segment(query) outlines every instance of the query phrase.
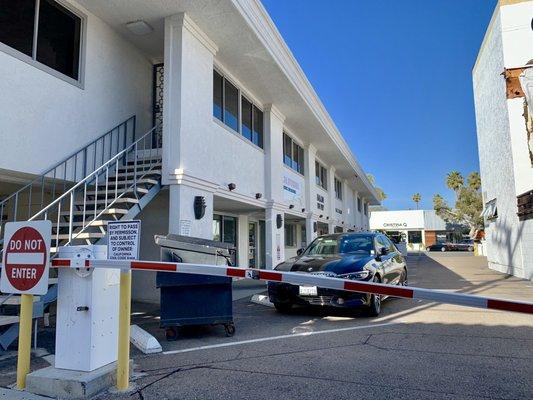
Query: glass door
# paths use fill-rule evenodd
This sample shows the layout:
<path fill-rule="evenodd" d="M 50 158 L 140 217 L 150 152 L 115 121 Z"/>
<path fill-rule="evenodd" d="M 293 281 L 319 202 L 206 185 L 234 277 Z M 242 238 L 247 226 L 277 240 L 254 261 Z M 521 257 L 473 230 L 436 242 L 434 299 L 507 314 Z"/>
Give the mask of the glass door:
<path fill-rule="evenodd" d="M 249 222 L 248 239 L 248 268 L 255 268 L 258 266 L 257 263 L 257 222 Z"/>

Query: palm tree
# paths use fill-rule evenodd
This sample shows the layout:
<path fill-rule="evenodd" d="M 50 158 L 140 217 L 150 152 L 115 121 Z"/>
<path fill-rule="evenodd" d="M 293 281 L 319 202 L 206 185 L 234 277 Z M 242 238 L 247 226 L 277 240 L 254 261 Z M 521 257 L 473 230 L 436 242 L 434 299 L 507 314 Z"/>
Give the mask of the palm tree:
<path fill-rule="evenodd" d="M 481 188 L 481 181 L 480 174 L 477 172 L 473 172 L 468 176 L 467 180 L 468 186 L 472 189 L 477 191 L 478 190 Z"/>
<path fill-rule="evenodd" d="M 415 193 L 412 198 L 412 199 L 416 204 L 416 208 L 418 211 L 418 207 L 420 200 L 421 202 L 421 197 L 420 193 Z"/>
<path fill-rule="evenodd" d="M 462 175 L 457 171 L 453 171 L 447 174 L 446 183 L 447 187 L 452 190 L 456 193 L 456 196 L 458 196 L 459 190 L 463 187 L 464 183 L 464 179 Z"/>

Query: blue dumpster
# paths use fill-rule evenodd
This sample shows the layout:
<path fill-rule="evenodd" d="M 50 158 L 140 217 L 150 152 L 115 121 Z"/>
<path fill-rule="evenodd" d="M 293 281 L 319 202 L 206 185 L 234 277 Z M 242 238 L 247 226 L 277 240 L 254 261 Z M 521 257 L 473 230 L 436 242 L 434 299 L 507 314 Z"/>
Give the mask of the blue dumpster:
<path fill-rule="evenodd" d="M 197 325 L 223 325 L 227 336 L 232 336 L 235 331 L 232 306 L 232 278 L 203 275 L 163 272 L 157 272 L 156 284 L 160 291 L 160 321 L 161 327 L 166 328 L 166 340 L 177 340 L 179 327 Z M 161 261 L 167 261 L 197 264 L 230 265 L 231 254 L 234 249 L 232 245 L 215 241 L 185 236 L 176 235 L 158 236 L 154 239 L 161 249 Z"/>

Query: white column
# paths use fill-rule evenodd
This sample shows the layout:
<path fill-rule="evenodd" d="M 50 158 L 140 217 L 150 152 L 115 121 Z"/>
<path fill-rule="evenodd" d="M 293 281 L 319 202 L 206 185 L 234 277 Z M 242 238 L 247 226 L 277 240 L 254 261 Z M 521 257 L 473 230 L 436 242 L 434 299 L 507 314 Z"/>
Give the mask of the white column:
<path fill-rule="evenodd" d="M 317 233 L 314 231 L 314 227 L 316 220 L 313 215 L 313 211 L 316 203 L 316 177 L 315 168 L 316 148 L 310 143 L 305 150 L 305 178 L 306 210 L 307 215 L 306 220 L 306 241 L 308 245 L 317 237 Z"/>
<path fill-rule="evenodd" d="M 329 213 L 328 228 L 328 233 L 333 233 L 335 225 L 334 221 L 335 215 L 335 203 L 336 199 L 335 194 L 335 187 L 334 182 L 336 169 L 333 167 L 328 168 L 328 180 L 327 184 L 328 190 L 328 208 L 327 212 Z"/>
<path fill-rule="evenodd" d="M 248 268 L 249 258 L 248 259 L 249 253 L 249 230 L 248 232 L 249 226 L 248 227 L 249 220 L 248 215 L 243 214 L 238 216 L 237 231 L 238 244 L 237 265 L 242 268 Z"/>
<path fill-rule="evenodd" d="M 274 267 L 285 259 L 284 244 L 284 232 L 285 216 L 282 209 L 280 207 L 276 207 L 271 203 L 269 203 L 265 211 L 265 228 L 266 234 L 265 241 L 266 269 L 273 269 Z M 278 215 L 280 215 L 282 220 L 281 226 L 278 229 Z"/>
<path fill-rule="evenodd" d="M 285 118 L 274 105 L 266 107 L 264 113 L 265 135 L 264 139 L 265 161 L 265 198 L 268 200 L 265 212 L 265 244 L 266 268 L 271 269 L 284 260 L 284 215 L 282 206 L 283 198 L 283 125 Z M 277 227 L 277 214 L 281 215 L 282 222 L 281 227 Z"/>
<path fill-rule="evenodd" d="M 169 185 L 169 233 L 186 234 L 198 237 L 212 239 L 213 194 L 212 188 L 198 189 L 197 185 L 187 184 L 188 174 L 186 156 L 190 156 L 184 147 L 206 122 L 212 119 L 212 81 L 213 57 L 217 50 L 216 46 L 194 23 L 186 14 L 182 13 L 164 18 L 164 61 L 165 65 L 164 78 L 163 145 L 162 153 L 163 161 L 162 183 Z M 205 216 L 196 220 L 194 213 L 194 196 L 202 196 L 206 204 Z"/>
<path fill-rule="evenodd" d="M 208 191 L 181 184 L 171 184 L 169 187 L 169 233 L 185 235 L 208 239 L 213 239 L 213 193 Z M 197 220 L 194 211 L 194 201 L 196 196 L 200 196 L 204 198 L 206 206 L 204 216 Z"/>

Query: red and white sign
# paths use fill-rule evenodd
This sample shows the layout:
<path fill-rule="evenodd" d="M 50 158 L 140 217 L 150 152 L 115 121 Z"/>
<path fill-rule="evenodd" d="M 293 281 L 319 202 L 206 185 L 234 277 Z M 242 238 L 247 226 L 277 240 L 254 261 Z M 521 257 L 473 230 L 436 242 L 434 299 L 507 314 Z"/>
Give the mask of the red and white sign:
<path fill-rule="evenodd" d="M 3 267 L 1 272 L 0 289 L 3 293 L 11 293 L 45 295 L 48 290 L 49 262 L 51 235 L 51 221 L 24 221 L 5 224 Z"/>

